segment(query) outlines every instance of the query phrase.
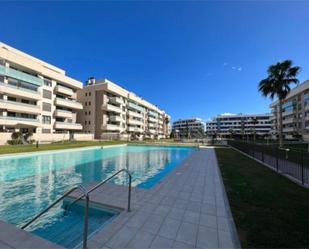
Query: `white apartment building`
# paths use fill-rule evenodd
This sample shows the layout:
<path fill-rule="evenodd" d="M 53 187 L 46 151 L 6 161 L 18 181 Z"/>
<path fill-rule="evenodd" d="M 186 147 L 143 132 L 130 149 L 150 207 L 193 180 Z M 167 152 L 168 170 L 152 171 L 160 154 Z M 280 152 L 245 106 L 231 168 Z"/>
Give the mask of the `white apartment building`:
<path fill-rule="evenodd" d="M 172 131 L 175 137 L 180 138 L 196 138 L 203 137 L 205 132 L 205 128 L 206 128 L 205 122 L 203 122 L 201 118 L 196 117 L 194 118 L 180 119 L 174 122 L 173 121 Z"/>
<path fill-rule="evenodd" d="M 162 110 L 137 95 L 106 79 L 101 80 L 97 80 L 93 78 L 89 78 L 85 87 L 77 92 L 77 98 L 83 104 L 84 109 L 78 111 L 78 120 L 84 127 L 84 132 L 94 134 L 95 138 L 100 139 L 123 139 L 164 138 L 168 136 L 169 123 L 170 117 Z"/>
<path fill-rule="evenodd" d="M 269 135 L 272 128 L 271 118 L 273 114 L 227 114 L 219 115 L 211 119 L 210 121 L 206 122 L 206 131 L 208 135 L 215 135 L 223 137 L 227 137 L 231 135 L 238 136 L 248 135 L 249 136 L 254 134 L 254 131 L 258 135 L 262 136 Z"/>
<path fill-rule="evenodd" d="M 67 76 L 63 70 L 0 42 L 0 143 L 4 144 L 6 140 L 10 139 L 10 133 L 14 131 L 30 132 L 34 134 L 34 139 L 41 140 L 57 140 L 57 138 L 68 138 L 64 134 L 71 134 L 75 132 L 82 131 L 82 125 L 76 121 L 77 111 L 83 108 L 82 104 L 76 100 L 76 91 L 83 88 L 81 82 Z M 56 134 L 63 134 L 57 136 Z"/>
<path fill-rule="evenodd" d="M 309 80 L 307 80 L 290 91 L 290 92 L 284 101 L 282 108 L 283 108 L 282 116 L 283 122 L 283 135 L 285 139 L 301 139 L 305 141 L 309 141 Z M 272 120 L 273 126 L 273 133 L 274 137 L 278 134 L 279 126 L 279 108 L 278 101 L 274 101 L 270 106 L 272 110 L 273 116 Z"/>

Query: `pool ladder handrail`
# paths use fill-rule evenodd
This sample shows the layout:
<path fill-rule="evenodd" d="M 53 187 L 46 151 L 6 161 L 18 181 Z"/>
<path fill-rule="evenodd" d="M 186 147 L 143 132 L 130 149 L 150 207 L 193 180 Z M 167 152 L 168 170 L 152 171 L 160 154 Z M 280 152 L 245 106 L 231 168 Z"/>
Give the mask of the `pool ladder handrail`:
<path fill-rule="evenodd" d="M 78 187 L 75 187 L 68 191 L 39 213 L 35 216 L 29 221 L 21 227 L 21 229 L 25 229 L 27 227 L 57 204 L 61 201 L 67 196 L 76 190 L 79 189 L 79 190 L 84 193 L 81 195 L 71 203 L 67 206 L 64 208 L 67 210 L 74 204 L 80 200 L 85 197 L 86 198 L 86 202 L 84 214 L 84 222 L 83 243 L 83 248 L 87 248 L 88 228 L 88 221 L 89 199 L 89 195 L 90 193 L 106 183 L 113 178 L 122 172 L 126 172 L 129 177 L 128 201 L 127 208 L 127 212 L 131 212 L 131 192 L 132 176 L 129 170 L 125 169 L 121 169 L 108 178 L 101 182 L 96 185 L 89 190 L 87 192 L 83 185 L 79 185 Z"/>

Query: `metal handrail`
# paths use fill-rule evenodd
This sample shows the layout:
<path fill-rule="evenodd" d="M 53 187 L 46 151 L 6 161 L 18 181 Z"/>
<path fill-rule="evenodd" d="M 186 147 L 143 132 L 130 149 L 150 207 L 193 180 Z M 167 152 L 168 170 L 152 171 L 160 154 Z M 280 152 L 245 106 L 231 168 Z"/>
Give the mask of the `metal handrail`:
<path fill-rule="evenodd" d="M 29 221 L 21 227 L 21 229 L 25 229 L 27 227 L 41 216 L 48 211 L 58 203 L 64 199 L 64 198 L 77 189 L 78 189 L 78 187 L 74 187 L 59 198 L 46 208 L 40 212 L 40 213 L 35 216 Z"/>
<path fill-rule="evenodd" d="M 131 198 L 131 189 L 132 177 L 130 172 L 126 169 L 122 169 L 117 172 L 108 178 L 96 185 L 88 191 L 81 185 L 79 187 L 75 187 L 68 191 L 63 195 L 46 208 L 21 227 L 23 230 L 36 220 L 62 200 L 74 191 L 78 189 L 82 192 L 84 193 L 81 195 L 67 206 L 66 207 L 65 209 L 67 210 L 74 204 L 78 201 L 85 197 L 86 198 L 86 202 L 84 214 L 84 221 L 83 242 L 83 248 L 87 248 L 88 228 L 88 221 L 89 199 L 89 195 L 90 193 L 106 183 L 121 172 L 125 172 L 129 175 L 129 179 L 128 202 L 127 211 L 130 212 Z"/>
<path fill-rule="evenodd" d="M 89 194 L 93 191 L 95 190 L 106 183 L 117 175 L 122 172 L 126 172 L 128 174 L 129 178 L 129 183 L 128 198 L 128 202 L 127 211 L 130 212 L 131 193 L 131 187 L 132 177 L 130 171 L 126 169 L 122 169 L 120 170 L 105 180 L 96 185 L 87 192 Z M 67 210 L 74 204 L 83 198 L 85 195 L 81 194 L 83 195 L 81 195 L 71 203 L 67 206 L 66 205 L 66 210 Z"/>

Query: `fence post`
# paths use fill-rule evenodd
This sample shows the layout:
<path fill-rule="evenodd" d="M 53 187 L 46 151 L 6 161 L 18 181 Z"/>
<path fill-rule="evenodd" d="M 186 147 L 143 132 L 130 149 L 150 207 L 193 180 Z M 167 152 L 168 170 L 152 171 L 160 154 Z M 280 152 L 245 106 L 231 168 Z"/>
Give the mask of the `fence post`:
<path fill-rule="evenodd" d="M 279 154 L 279 150 L 280 149 L 276 148 L 277 152 L 276 153 L 276 168 L 278 172 L 279 170 L 279 164 L 278 160 Z"/>
<path fill-rule="evenodd" d="M 303 153 L 301 150 L 301 175 L 302 185 L 304 185 L 304 162 Z"/>

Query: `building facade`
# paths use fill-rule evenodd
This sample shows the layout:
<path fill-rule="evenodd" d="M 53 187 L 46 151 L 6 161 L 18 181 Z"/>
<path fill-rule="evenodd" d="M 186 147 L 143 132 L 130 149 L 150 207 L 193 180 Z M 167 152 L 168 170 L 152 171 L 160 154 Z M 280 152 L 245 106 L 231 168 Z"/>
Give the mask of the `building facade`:
<path fill-rule="evenodd" d="M 282 110 L 283 129 L 283 133 L 284 139 L 301 139 L 305 141 L 309 141 L 309 80 L 307 80 L 290 91 L 283 103 Z M 275 138 L 278 134 L 279 128 L 279 104 L 277 100 L 270 105 L 273 115 L 272 124 L 273 122 L 273 135 Z"/>
<path fill-rule="evenodd" d="M 204 137 L 205 131 L 206 125 L 205 127 L 205 122 L 203 122 L 201 118 L 188 118 L 186 119 L 180 119 L 174 122 L 173 121 L 172 131 L 174 135 L 175 138 L 199 138 Z"/>
<path fill-rule="evenodd" d="M 8 134 L 17 131 L 33 133 L 37 137 L 41 134 L 42 140 L 52 139 L 51 134 L 67 134 L 82 131 L 82 125 L 77 122 L 77 111 L 83 108 L 82 104 L 76 100 L 76 94 L 77 90 L 82 89 L 82 83 L 66 75 L 64 70 L 54 66 L 0 42 L 0 126 L 1 140 L 5 140 L 5 137 L 9 138 Z"/>
<path fill-rule="evenodd" d="M 250 136 L 254 134 L 254 133 L 259 136 L 269 136 L 272 129 L 272 125 L 271 120 L 272 114 L 237 114 L 219 115 L 215 117 L 206 123 L 206 131 L 208 135 L 213 136 L 225 137 L 234 136 Z"/>
<path fill-rule="evenodd" d="M 168 135 L 170 117 L 164 111 L 133 93 L 106 79 L 98 80 L 91 78 L 86 83 L 85 87 L 77 92 L 77 97 L 80 102 L 83 103 L 84 109 L 78 111 L 78 121 L 83 124 L 84 132 L 94 134 L 95 138 L 100 139 L 126 139 L 163 138 L 167 137 Z"/>

